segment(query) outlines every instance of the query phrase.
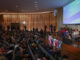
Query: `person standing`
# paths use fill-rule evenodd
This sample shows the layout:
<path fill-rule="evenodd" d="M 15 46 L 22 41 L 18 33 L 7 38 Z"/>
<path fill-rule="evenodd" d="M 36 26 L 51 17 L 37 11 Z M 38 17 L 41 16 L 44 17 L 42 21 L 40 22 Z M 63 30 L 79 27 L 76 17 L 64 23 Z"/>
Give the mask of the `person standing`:
<path fill-rule="evenodd" d="M 44 30 L 46 33 L 47 29 L 47 25 L 44 26 Z"/>
<path fill-rule="evenodd" d="M 50 33 L 53 33 L 53 25 L 51 23 L 50 28 Z"/>
<path fill-rule="evenodd" d="M 54 32 L 56 32 L 56 26 L 54 26 Z"/>

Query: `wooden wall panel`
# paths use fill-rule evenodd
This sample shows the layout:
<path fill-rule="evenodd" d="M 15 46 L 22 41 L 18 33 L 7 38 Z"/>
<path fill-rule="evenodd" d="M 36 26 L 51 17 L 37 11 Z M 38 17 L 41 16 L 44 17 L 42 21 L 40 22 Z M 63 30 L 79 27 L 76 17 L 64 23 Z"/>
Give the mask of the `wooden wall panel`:
<path fill-rule="evenodd" d="M 20 29 L 23 30 L 24 29 L 23 25 L 24 26 L 22 23 L 24 21 L 26 22 L 25 26 L 26 24 L 28 30 L 32 30 L 34 28 L 38 28 L 39 32 L 41 28 L 42 29 L 44 30 L 44 26 L 47 25 L 47 31 L 49 31 L 49 26 L 51 23 L 54 27 L 55 24 L 57 27 L 57 16 L 53 16 L 53 13 L 51 13 L 53 12 L 47 13 L 33 14 L 4 14 L 3 16 L 4 20 L 3 25 L 6 29 L 7 25 L 11 25 L 11 23 L 20 23 Z"/>

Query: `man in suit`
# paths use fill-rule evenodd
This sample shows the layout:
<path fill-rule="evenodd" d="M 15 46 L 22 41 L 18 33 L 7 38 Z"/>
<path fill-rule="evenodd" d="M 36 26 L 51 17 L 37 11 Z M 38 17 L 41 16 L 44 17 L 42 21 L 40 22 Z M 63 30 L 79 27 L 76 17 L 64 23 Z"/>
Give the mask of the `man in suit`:
<path fill-rule="evenodd" d="M 47 26 L 46 24 L 44 27 L 44 31 L 46 32 Z"/>
<path fill-rule="evenodd" d="M 50 32 L 53 33 L 53 25 L 51 23 L 50 28 Z"/>
<path fill-rule="evenodd" d="M 56 26 L 54 26 L 54 32 L 56 32 Z"/>

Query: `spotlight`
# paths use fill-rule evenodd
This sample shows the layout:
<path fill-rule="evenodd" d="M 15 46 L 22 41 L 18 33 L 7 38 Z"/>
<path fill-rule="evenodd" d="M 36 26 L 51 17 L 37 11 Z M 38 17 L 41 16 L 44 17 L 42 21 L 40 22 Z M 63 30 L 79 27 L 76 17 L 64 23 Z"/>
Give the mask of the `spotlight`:
<path fill-rule="evenodd" d="M 26 22 L 25 21 L 22 22 L 25 26 Z"/>

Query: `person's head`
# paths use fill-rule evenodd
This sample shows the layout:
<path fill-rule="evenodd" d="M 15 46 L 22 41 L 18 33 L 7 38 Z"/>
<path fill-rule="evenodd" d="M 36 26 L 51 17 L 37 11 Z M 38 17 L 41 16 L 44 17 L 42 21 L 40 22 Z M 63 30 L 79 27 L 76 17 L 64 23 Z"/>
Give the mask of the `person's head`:
<path fill-rule="evenodd" d="M 78 29 L 75 30 L 78 31 Z"/>
<path fill-rule="evenodd" d="M 21 50 L 20 49 L 18 46 L 15 51 L 17 52 Z"/>
<path fill-rule="evenodd" d="M 63 60 L 68 60 L 68 56 L 64 55 L 63 58 Z"/>
<path fill-rule="evenodd" d="M 69 60 L 65 58 L 64 58 L 63 60 Z"/>

